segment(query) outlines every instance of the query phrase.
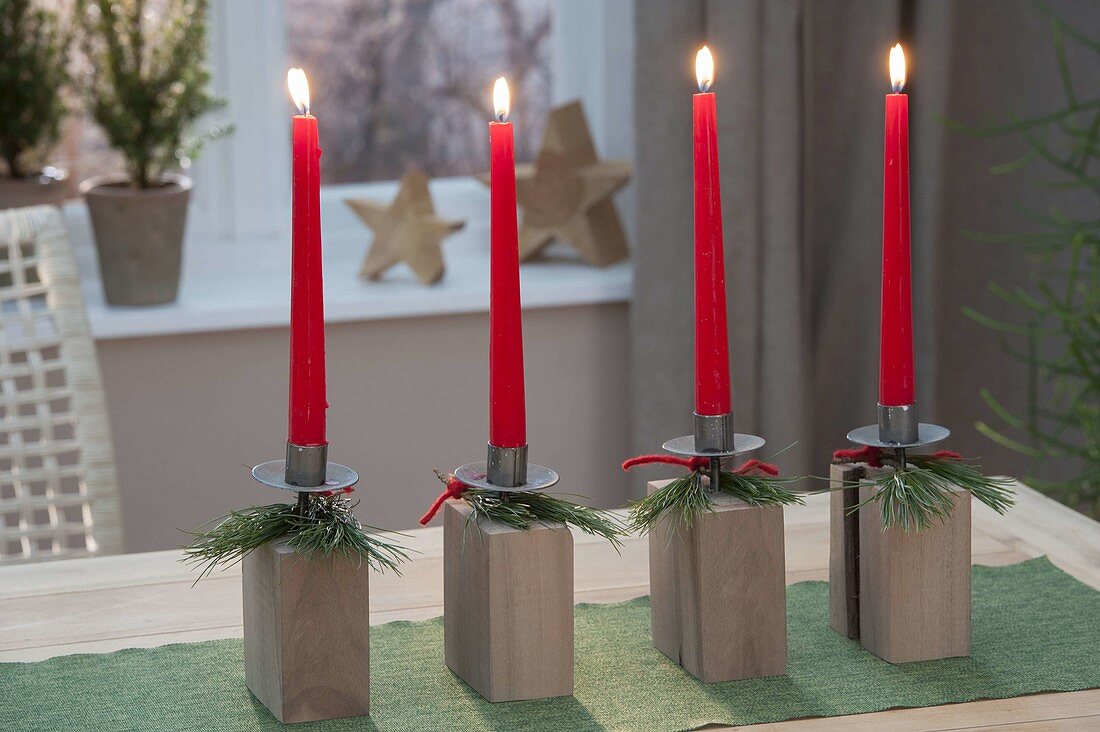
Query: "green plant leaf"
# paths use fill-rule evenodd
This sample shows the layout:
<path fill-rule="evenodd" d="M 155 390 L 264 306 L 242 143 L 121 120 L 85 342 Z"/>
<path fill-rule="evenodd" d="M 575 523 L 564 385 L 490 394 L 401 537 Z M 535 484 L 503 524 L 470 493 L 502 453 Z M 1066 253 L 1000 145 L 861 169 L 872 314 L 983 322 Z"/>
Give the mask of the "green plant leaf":
<path fill-rule="evenodd" d="M 192 130 L 201 118 L 226 104 L 209 92 L 210 74 L 206 64 L 206 29 L 209 11 L 209 0 L 167 0 L 159 16 L 147 19 L 145 0 L 78 0 L 81 46 L 91 63 L 84 85 L 91 114 L 104 131 L 110 145 L 121 153 L 133 183 L 143 189 L 158 185 L 164 172 L 179 168 L 181 161 L 195 158 L 205 141 L 229 131 L 225 126 L 201 134 Z"/>

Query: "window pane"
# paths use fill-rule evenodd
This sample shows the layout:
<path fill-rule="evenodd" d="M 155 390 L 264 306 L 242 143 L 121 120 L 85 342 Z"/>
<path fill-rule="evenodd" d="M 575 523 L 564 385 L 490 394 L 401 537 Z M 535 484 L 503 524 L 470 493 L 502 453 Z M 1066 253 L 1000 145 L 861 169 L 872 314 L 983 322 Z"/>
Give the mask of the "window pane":
<path fill-rule="evenodd" d="M 289 65 L 303 67 L 310 80 L 314 113 L 319 117 L 324 151 L 323 177 L 326 183 L 395 179 L 410 167 L 418 167 L 433 176 L 467 175 L 487 170 L 487 123 L 491 117 L 491 87 L 496 76 L 505 75 L 511 84 L 518 160 L 531 160 L 539 145 L 550 102 L 552 0 L 286 0 Z"/>

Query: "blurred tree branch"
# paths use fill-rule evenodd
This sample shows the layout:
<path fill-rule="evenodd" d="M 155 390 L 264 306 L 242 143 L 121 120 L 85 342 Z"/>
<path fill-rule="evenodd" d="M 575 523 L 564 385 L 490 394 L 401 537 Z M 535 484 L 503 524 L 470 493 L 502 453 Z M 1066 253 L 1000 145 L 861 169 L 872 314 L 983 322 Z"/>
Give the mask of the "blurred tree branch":
<path fill-rule="evenodd" d="M 1019 234 L 970 234 L 980 240 L 1022 247 L 1033 264 L 1034 279 L 1029 287 L 1005 288 L 991 282 L 990 291 L 1024 318 L 1022 324 L 967 308 L 963 311 L 974 320 L 1001 333 L 1006 353 L 1025 364 L 1031 376 L 1025 415 L 1012 414 L 987 388 L 981 395 L 1002 425 L 979 422 L 976 428 L 996 443 L 1033 458 L 1026 482 L 1093 516 L 1100 514 L 1100 217 L 1100 179 L 1095 168 L 1100 157 L 1100 102 L 1095 75 L 1082 86 L 1073 76 L 1065 44 L 1071 42 L 1093 56 L 1100 56 L 1100 42 L 1067 25 L 1042 2 L 1035 4 L 1049 18 L 1052 42 L 1057 59 L 1065 101 L 1064 107 L 1046 114 L 979 129 L 956 126 L 981 137 L 1015 135 L 1026 145 L 1026 152 L 1014 161 L 993 167 L 992 174 L 1014 174 L 1037 165 L 1044 171 L 1034 185 L 1050 193 L 1047 211 L 1031 214 L 1037 229 Z M 1047 477 L 1069 464 L 1075 467 L 1071 479 Z"/>

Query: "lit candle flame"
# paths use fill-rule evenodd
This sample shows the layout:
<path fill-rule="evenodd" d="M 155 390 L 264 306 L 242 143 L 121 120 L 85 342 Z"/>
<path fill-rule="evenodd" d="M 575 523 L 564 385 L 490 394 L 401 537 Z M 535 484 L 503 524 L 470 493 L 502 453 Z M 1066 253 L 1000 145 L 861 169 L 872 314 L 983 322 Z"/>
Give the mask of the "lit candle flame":
<path fill-rule="evenodd" d="M 505 77 L 500 77 L 494 82 L 493 95 L 493 101 L 496 118 L 499 122 L 505 122 L 510 112 L 510 93 Z"/>
<path fill-rule="evenodd" d="M 697 53 L 696 58 L 696 74 L 698 86 L 700 92 L 708 92 L 710 89 L 714 80 L 714 63 L 712 53 L 705 44 Z"/>
<path fill-rule="evenodd" d="M 288 70 L 287 75 L 287 82 L 289 91 L 293 101 L 297 107 L 300 114 L 309 115 L 310 111 L 310 97 L 308 81 L 304 72 L 301 68 L 294 67 Z"/>
<path fill-rule="evenodd" d="M 891 49 L 889 59 L 889 66 L 892 89 L 894 93 L 900 93 L 905 85 L 906 79 L 906 62 L 904 52 L 900 43 L 898 43 Z"/>

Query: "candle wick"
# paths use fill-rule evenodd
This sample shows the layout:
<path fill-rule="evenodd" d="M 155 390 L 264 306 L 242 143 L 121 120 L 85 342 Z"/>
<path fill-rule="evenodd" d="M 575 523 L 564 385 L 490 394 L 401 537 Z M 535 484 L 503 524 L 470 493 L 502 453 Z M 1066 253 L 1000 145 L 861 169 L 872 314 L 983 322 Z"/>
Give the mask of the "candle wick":
<path fill-rule="evenodd" d="M 496 115 L 497 119 L 498 122 L 503 123 L 505 122 L 507 118 L 507 114 L 502 112 Z"/>
<path fill-rule="evenodd" d="M 712 85 L 712 81 L 708 80 L 699 84 L 699 92 L 704 93 L 709 92 Z"/>

